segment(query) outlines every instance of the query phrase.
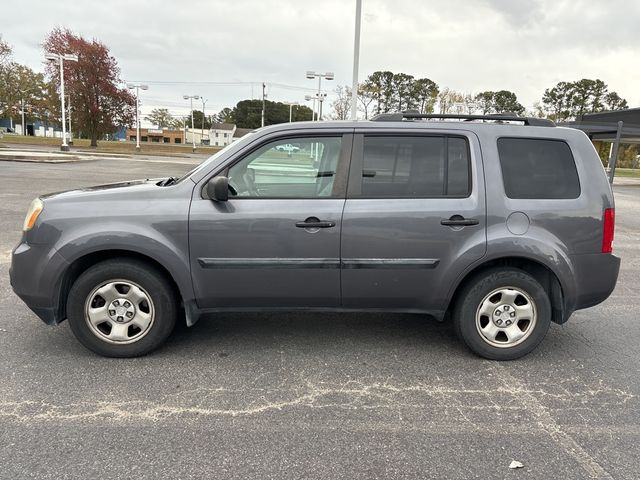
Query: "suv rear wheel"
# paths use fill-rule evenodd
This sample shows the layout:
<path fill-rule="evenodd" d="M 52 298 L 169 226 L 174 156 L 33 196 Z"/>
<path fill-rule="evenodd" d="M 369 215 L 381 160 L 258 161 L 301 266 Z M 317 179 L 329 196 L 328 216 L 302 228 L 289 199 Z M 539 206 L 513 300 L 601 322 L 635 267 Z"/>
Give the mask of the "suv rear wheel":
<path fill-rule="evenodd" d="M 534 350 L 543 339 L 550 326 L 551 310 L 549 298 L 545 290 L 536 279 L 524 271 L 508 268 L 488 270 L 475 277 L 463 287 L 454 310 L 454 321 L 456 330 L 459 336 L 470 349 L 480 356 L 494 360 L 512 360 L 523 356 Z"/>
<path fill-rule="evenodd" d="M 119 259 L 105 261 L 95 265 L 82 273 L 73 285 L 67 299 L 67 312 L 71 330 L 79 341 L 87 348 L 101 355 L 111 357 L 133 357 L 146 354 L 163 343 L 171 332 L 175 324 L 177 314 L 176 297 L 171 286 L 162 274 L 154 268 L 140 261 Z"/>

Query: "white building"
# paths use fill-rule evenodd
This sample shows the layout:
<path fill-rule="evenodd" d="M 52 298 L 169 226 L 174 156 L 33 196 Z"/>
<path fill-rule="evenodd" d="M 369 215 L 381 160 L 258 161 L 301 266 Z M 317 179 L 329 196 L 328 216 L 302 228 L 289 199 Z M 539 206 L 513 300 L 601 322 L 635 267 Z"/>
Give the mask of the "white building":
<path fill-rule="evenodd" d="M 210 146 L 225 146 L 232 143 L 237 128 L 235 124 L 223 123 L 213 123 L 209 132 Z"/>

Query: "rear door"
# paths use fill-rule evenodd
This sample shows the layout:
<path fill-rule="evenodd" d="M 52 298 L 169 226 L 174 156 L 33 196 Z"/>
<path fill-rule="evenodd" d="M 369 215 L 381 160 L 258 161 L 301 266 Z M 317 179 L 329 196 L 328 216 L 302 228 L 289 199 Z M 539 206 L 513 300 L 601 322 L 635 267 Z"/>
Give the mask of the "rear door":
<path fill-rule="evenodd" d="M 362 129 L 355 134 L 347 198 L 342 223 L 342 288 L 343 306 L 347 308 L 378 308 L 423 311 L 442 310 L 448 287 L 458 273 L 483 256 L 486 250 L 486 229 L 485 194 L 480 151 L 476 135 L 462 131 L 429 133 L 423 129 L 407 132 L 407 130 L 369 131 Z"/>

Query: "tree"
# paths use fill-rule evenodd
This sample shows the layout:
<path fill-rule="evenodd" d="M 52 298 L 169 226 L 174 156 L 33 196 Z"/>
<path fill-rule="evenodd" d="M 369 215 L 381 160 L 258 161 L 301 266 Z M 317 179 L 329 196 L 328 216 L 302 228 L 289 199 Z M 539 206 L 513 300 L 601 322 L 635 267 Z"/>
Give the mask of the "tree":
<path fill-rule="evenodd" d="M 253 99 L 240 101 L 232 111 L 232 116 L 238 128 L 249 128 L 253 129 L 261 127 L 262 100 Z M 267 100 L 265 112 L 265 125 L 271 125 L 281 123 L 287 123 L 289 120 L 289 105 L 278 102 L 274 102 Z M 293 108 L 292 113 L 292 121 L 303 121 L 312 119 L 312 110 L 305 106 L 300 105 Z"/>
<path fill-rule="evenodd" d="M 193 111 L 194 128 L 198 129 L 199 128 L 203 128 L 208 131 L 211 127 L 211 119 L 204 117 L 204 112 L 197 110 Z M 191 126 L 190 119 L 189 121 L 189 126 Z"/>
<path fill-rule="evenodd" d="M 46 38 L 43 45 L 45 51 L 60 54 L 72 53 L 79 56 L 78 62 L 65 62 L 65 93 L 70 94 L 75 110 L 75 122 L 81 132 L 91 139 L 91 146 L 97 146 L 97 140 L 105 134 L 114 132 L 120 127 L 133 125 L 135 116 L 135 97 L 125 88 L 121 87 L 120 70 L 115 59 L 104 44 L 94 39 L 89 41 L 67 29 L 55 28 Z M 57 86 L 60 82 L 58 64 L 48 63 L 46 69 L 47 75 Z"/>
<path fill-rule="evenodd" d="M 393 80 L 394 74 L 389 71 L 376 71 L 367 77 L 364 83 L 366 89 L 375 97 L 376 113 L 385 113 L 391 111 L 393 108 L 393 99 L 394 95 L 393 84 Z"/>
<path fill-rule="evenodd" d="M 145 116 L 145 120 L 151 123 L 158 128 L 168 128 L 172 126 L 174 120 L 168 109 L 164 108 L 154 108 L 149 115 Z"/>
<path fill-rule="evenodd" d="M 415 93 L 414 88 L 415 78 L 411 75 L 403 73 L 398 73 L 393 75 L 392 80 L 392 94 L 391 98 L 396 107 L 392 110 L 398 109 L 396 110 L 400 112 L 415 108 L 416 99 L 413 95 Z"/>
<path fill-rule="evenodd" d="M 222 123 L 235 123 L 233 116 L 233 109 L 226 107 L 216 114 L 215 113 L 212 117 L 213 122 Z"/>
<path fill-rule="evenodd" d="M 433 113 L 439 91 L 438 84 L 427 78 L 421 78 L 423 79 L 418 79 L 414 82 L 411 94 L 420 113 Z"/>
<path fill-rule="evenodd" d="M 478 109 L 483 115 L 503 113 L 513 113 L 517 115 L 522 115 L 525 111 L 525 107 L 519 103 L 516 94 L 510 91 L 504 90 L 499 91 L 487 91 L 477 94 L 473 99 Z"/>
<path fill-rule="evenodd" d="M 452 90 L 446 87 L 440 91 L 437 96 L 439 111 L 440 114 L 444 114 L 455 113 L 460 114 L 464 112 L 456 111 L 456 107 L 464 104 L 465 97 L 462 93 Z"/>
<path fill-rule="evenodd" d="M 332 111 L 331 118 L 337 120 L 346 120 L 350 118 L 351 104 L 351 88 L 339 85 L 334 91 L 337 97 L 331 102 Z"/>
<path fill-rule="evenodd" d="M 616 92 L 609 92 L 606 84 L 601 80 L 582 79 L 574 82 L 560 82 L 552 88 L 545 90 L 542 100 L 543 107 L 554 121 L 566 121 L 573 118 L 577 118 L 588 113 L 594 113 L 606 110 L 612 110 L 628 108 L 627 101 L 619 96 Z"/>
<path fill-rule="evenodd" d="M 360 106 L 359 110 L 364 113 L 364 118 L 367 119 L 370 117 L 372 108 L 375 106 L 376 96 L 376 92 L 373 90 L 371 90 L 371 86 L 365 82 L 359 84 L 358 91 L 358 95 L 357 99 Z"/>

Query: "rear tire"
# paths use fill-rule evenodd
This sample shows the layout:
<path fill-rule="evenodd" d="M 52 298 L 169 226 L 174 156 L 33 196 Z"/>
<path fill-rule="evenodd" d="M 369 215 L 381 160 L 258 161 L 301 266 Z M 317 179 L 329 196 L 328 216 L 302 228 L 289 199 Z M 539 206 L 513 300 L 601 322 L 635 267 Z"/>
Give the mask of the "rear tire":
<path fill-rule="evenodd" d="M 547 292 L 533 276 L 521 270 L 513 268 L 494 268 L 478 274 L 465 284 L 459 294 L 454 310 L 454 323 L 457 334 L 474 353 L 491 360 L 513 360 L 524 356 L 536 348 L 545 337 L 551 322 L 551 307 Z"/>
<path fill-rule="evenodd" d="M 81 274 L 71 287 L 67 300 L 67 315 L 71 329 L 76 338 L 88 349 L 100 355 L 108 357 L 134 357 L 147 354 L 162 344 L 173 330 L 178 313 L 176 293 L 164 275 L 157 269 L 141 261 L 132 259 L 113 259 L 96 264 Z"/>

